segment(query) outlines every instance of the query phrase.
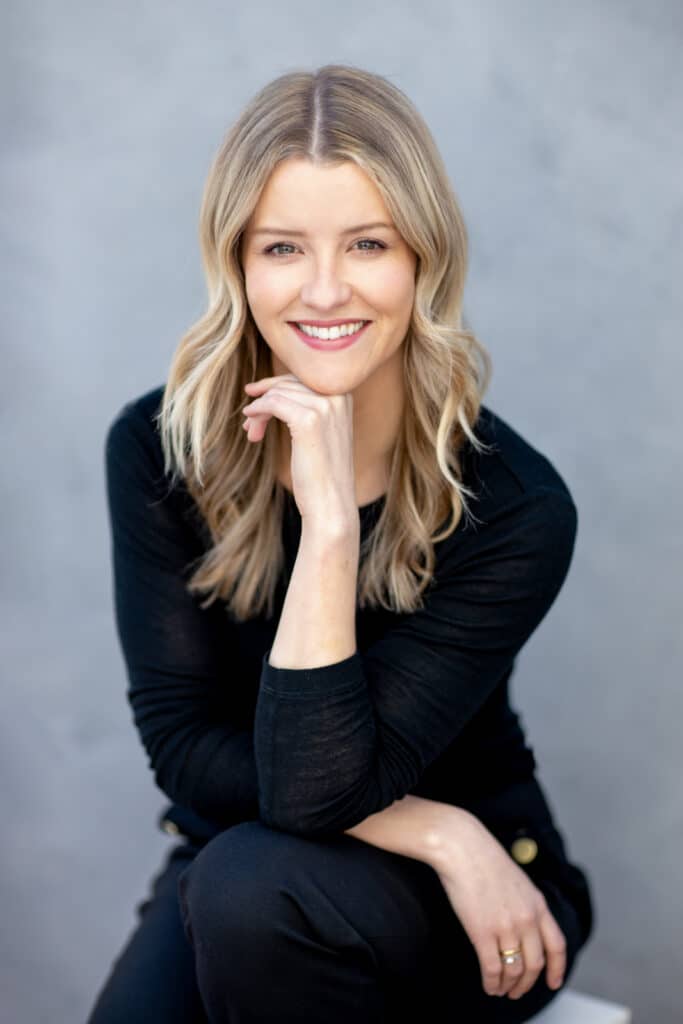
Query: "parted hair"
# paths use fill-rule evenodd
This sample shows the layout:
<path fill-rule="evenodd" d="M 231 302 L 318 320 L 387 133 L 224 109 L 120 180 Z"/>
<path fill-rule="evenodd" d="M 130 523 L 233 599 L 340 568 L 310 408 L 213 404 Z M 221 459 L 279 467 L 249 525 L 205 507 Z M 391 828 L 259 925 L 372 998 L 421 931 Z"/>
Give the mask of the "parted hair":
<path fill-rule="evenodd" d="M 277 477 L 278 433 L 269 429 L 259 444 L 250 443 L 240 423 L 246 382 L 273 374 L 270 350 L 250 314 L 240 256 L 240 239 L 270 174 L 281 161 L 296 156 L 324 166 L 352 160 L 375 182 L 401 235 L 416 254 L 415 296 L 409 327 L 401 346 L 405 393 L 404 415 L 392 455 L 386 500 L 360 550 L 357 595 L 358 607 L 381 606 L 395 612 L 411 612 L 423 606 L 423 593 L 435 573 L 434 545 L 454 532 L 462 516 L 475 519 L 466 500 L 475 496 L 463 481 L 461 452 L 467 438 L 479 452 L 489 447 L 473 431 L 491 375 L 491 357 L 463 320 L 462 305 L 468 257 L 467 229 L 444 164 L 427 125 L 406 95 L 384 77 L 350 65 L 330 64 L 313 71 L 291 71 L 269 82 L 251 99 L 227 133 L 213 159 L 204 188 L 199 218 L 199 240 L 208 293 L 207 309 L 181 338 L 173 355 L 156 422 L 172 484 L 182 478 L 210 533 L 211 543 L 186 584 L 189 591 L 203 596 L 202 608 L 220 599 L 239 622 L 262 613 L 272 616 L 278 580 L 284 566 L 282 523 L 286 493 Z"/>

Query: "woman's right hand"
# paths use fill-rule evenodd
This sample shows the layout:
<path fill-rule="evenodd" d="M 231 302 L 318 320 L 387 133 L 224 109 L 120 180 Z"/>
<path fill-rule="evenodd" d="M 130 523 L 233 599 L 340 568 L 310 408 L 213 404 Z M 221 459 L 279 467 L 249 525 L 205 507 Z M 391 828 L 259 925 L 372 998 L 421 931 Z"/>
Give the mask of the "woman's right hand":
<path fill-rule="evenodd" d="M 550 910 L 543 894 L 497 839 L 478 818 L 464 809 L 452 807 L 455 814 L 444 822 L 438 858 L 432 862 L 451 904 L 477 953 L 484 989 L 488 994 L 518 998 L 531 988 L 547 961 L 547 985 L 555 989 L 561 985 L 566 967 L 566 939 Z M 512 964 L 503 964 L 499 951 L 521 947 L 522 959 Z"/>

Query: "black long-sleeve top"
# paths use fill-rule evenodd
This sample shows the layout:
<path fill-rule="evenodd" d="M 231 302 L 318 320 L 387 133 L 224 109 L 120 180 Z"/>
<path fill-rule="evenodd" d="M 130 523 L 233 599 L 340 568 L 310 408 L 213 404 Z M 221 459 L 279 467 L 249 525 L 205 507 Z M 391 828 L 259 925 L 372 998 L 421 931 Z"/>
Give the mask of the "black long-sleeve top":
<path fill-rule="evenodd" d="M 479 454 L 467 440 L 461 455 L 464 481 L 478 496 L 470 506 L 478 522 L 461 520 L 453 534 L 435 545 L 436 569 L 422 609 L 410 614 L 357 608 L 355 653 L 323 667 L 295 669 L 273 667 L 268 659 L 298 547 L 301 521 L 293 495 L 287 493 L 282 535 L 287 559 L 273 617 L 262 615 L 239 624 L 220 600 L 205 609 L 184 587 L 211 540 L 198 508 L 181 481 L 172 487 L 164 474 L 161 442 L 153 416 L 161 408 L 162 385 L 123 405 L 106 432 L 105 455 L 116 627 L 128 675 L 127 698 L 156 783 L 172 804 L 162 813 L 183 831 L 206 840 L 232 824 L 251 819 L 303 835 L 322 836 L 346 830 L 409 793 L 465 807 L 471 799 L 533 775 L 537 764 L 509 695 L 509 684 L 517 654 L 551 607 L 569 570 L 576 536 L 577 510 L 567 486 L 549 460 L 484 404 L 474 429 L 495 450 Z M 361 538 L 366 535 L 385 501 L 385 496 L 359 508 Z"/>

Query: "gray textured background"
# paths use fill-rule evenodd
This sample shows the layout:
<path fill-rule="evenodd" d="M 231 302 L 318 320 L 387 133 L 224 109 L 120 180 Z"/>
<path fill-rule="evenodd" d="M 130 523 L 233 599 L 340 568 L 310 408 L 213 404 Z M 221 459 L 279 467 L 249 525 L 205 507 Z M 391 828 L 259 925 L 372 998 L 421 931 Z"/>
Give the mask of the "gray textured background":
<path fill-rule="evenodd" d="M 8 1023 L 83 1021 L 110 964 L 134 924 L 134 910 L 173 840 L 156 830 L 155 818 L 166 799 L 155 787 L 124 698 L 125 676 L 113 626 L 102 444 L 108 424 L 123 402 L 164 381 L 172 350 L 205 303 L 196 236 L 200 194 L 211 158 L 226 128 L 257 87 L 284 71 L 344 60 L 384 74 L 411 95 L 433 130 L 463 206 L 473 242 L 465 314 L 494 357 L 495 376 L 485 401 L 556 463 L 580 508 L 574 566 L 556 605 L 520 657 L 512 688 L 572 855 L 591 872 L 600 920 L 573 979 L 573 987 L 629 1004 L 643 1022 L 680 1022 L 680 930 L 683 830 L 680 772 L 681 686 L 681 382 L 682 82 L 683 9 L 679 3 L 587 2 L 347 3 L 341 5 L 259 3 L 250 10 L 208 2 L 100 5 L 40 2 L 5 8 L 0 72 L 2 88 L 2 508 L 3 721 L 0 754 L 3 798 L 0 984 Z"/>

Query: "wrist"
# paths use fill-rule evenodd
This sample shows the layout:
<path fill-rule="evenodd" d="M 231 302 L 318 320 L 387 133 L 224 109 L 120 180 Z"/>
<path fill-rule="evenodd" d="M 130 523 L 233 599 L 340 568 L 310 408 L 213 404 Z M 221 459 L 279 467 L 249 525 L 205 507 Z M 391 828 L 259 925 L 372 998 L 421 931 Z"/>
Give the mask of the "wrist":
<path fill-rule="evenodd" d="M 465 826 L 466 815 L 476 821 L 468 812 L 448 804 L 411 794 L 407 794 L 379 812 L 369 816 L 363 821 L 345 832 L 380 848 L 422 861 L 438 871 L 452 859 L 454 838 Z"/>
<path fill-rule="evenodd" d="M 318 518 L 306 517 L 302 518 L 300 544 L 318 552 L 323 555 L 328 552 L 348 551 L 357 555 L 360 547 L 360 521 L 358 516 L 354 519 L 347 516 L 331 516 L 324 520 Z"/>
<path fill-rule="evenodd" d="M 460 853 L 466 848 L 468 839 L 474 831 L 482 828 L 482 824 L 474 814 L 462 807 L 444 804 L 438 804 L 443 810 L 440 816 L 436 819 L 428 837 L 429 862 L 437 873 L 452 871 Z"/>

